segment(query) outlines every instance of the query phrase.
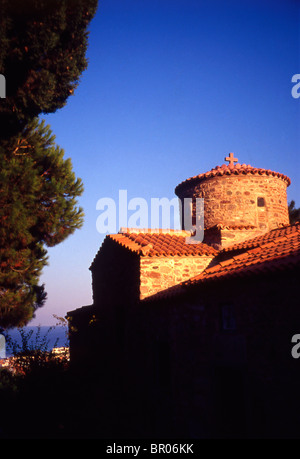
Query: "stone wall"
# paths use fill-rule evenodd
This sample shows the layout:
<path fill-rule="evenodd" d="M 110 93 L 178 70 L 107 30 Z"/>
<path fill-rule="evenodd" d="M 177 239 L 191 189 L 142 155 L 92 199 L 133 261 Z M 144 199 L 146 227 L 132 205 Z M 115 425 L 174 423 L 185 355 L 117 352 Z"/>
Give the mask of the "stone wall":
<path fill-rule="evenodd" d="M 98 307 L 110 309 L 112 305 L 133 303 L 139 301 L 139 256 L 135 253 L 125 248 L 108 238 L 106 238 L 103 243 L 100 250 L 91 266 L 92 278 L 93 302 Z"/>
<path fill-rule="evenodd" d="M 264 233 L 264 231 L 258 229 L 252 226 L 248 227 L 224 227 L 221 225 L 216 226 L 218 227 L 213 227 L 205 232 L 204 243 L 212 246 L 218 250 L 222 249 L 247 240 L 252 239 Z"/>
<path fill-rule="evenodd" d="M 227 228 L 229 229 L 224 229 L 220 231 L 221 235 L 220 244 L 221 248 L 229 247 L 234 244 L 238 243 L 251 239 L 260 235 L 264 232 L 262 231 L 247 229 L 241 229 Z"/>
<path fill-rule="evenodd" d="M 245 175 L 230 175 L 218 176 L 204 180 L 197 184 L 184 190 L 181 194 L 180 198 L 204 198 L 204 224 L 205 230 L 218 224 L 231 226 L 244 225 L 251 225 L 263 231 L 268 231 L 281 225 L 289 224 L 287 197 L 286 189 L 288 184 L 285 181 L 278 177 L 270 175 L 247 174 Z M 195 212 L 195 206 L 193 206 L 193 212 Z"/>
<path fill-rule="evenodd" d="M 183 257 L 175 256 L 173 257 L 141 257 L 140 262 L 140 298 L 142 299 L 166 289 L 190 278 L 191 277 L 199 274 L 210 264 L 212 257 L 203 256 Z"/>

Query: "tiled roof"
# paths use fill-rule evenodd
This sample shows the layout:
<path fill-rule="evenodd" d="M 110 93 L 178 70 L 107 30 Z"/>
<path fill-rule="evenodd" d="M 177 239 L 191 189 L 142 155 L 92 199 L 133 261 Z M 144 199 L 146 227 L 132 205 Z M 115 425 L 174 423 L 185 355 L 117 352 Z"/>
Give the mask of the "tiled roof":
<path fill-rule="evenodd" d="M 218 258 L 223 254 L 221 252 L 233 250 L 233 255 L 229 259 L 222 261 L 211 267 L 206 268 L 202 273 L 188 280 L 178 284 L 166 290 L 157 293 L 143 300 L 143 302 L 149 302 L 166 298 L 170 298 L 185 293 L 188 287 L 216 281 L 230 277 L 240 277 L 252 274 L 260 275 L 260 274 L 274 271 L 283 270 L 296 267 L 300 267 L 300 222 L 294 224 L 278 229 L 273 230 L 265 234 L 223 250 L 219 253 Z M 236 248 L 242 249 L 242 254 L 234 255 Z"/>
<path fill-rule="evenodd" d="M 298 233 L 300 230 L 300 223 L 298 223 L 291 225 L 282 226 L 279 228 L 274 229 L 261 235 L 257 236 L 252 239 L 243 241 L 222 249 L 221 254 L 227 252 L 234 252 L 242 250 L 247 250 L 266 244 L 282 237 L 286 238 L 294 233 Z"/>
<path fill-rule="evenodd" d="M 209 171 L 189 178 L 180 183 L 175 189 L 176 195 L 181 189 L 199 182 L 203 180 L 211 178 L 216 176 L 231 175 L 267 175 L 281 178 L 283 180 L 287 183 L 287 186 L 289 186 L 291 182 L 290 178 L 283 174 L 269 170 L 258 168 L 253 167 L 249 165 L 236 163 L 238 164 L 230 164 L 228 165 L 224 164 L 221 166 L 217 166 Z"/>
<path fill-rule="evenodd" d="M 271 231 L 266 234 L 240 244 L 235 244 L 247 250 L 226 260 L 220 262 L 214 266 L 203 271 L 200 275 L 196 276 L 183 284 L 185 285 L 196 284 L 219 279 L 226 276 L 233 276 L 237 277 L 244 276 L 255 273 L 271 272 L 275 270 L 287 269 L 296 266 L 300 266 L 300 223 L 295 224 Z M 234 250 L 232 247 L 226 250 Z"/>
<path fill-rule="evenodd" d="M 107 237 L 130 250 L 137 253 L 142 256 L 158 257 L 165 256 L 196 256 L 205 255 L 215 257 L 218 252 L 212 247 L 203 243 L 187 243 L 186 241 L 190 234 L 189 232 L 172 230 L 133 230 L 127 229 L 120 233 L 107 236 Z"/>

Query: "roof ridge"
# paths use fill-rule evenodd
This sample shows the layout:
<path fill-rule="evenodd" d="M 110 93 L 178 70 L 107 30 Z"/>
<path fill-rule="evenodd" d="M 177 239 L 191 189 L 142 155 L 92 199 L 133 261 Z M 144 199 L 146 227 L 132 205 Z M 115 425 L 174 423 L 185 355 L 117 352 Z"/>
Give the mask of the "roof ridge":
<path fill-rule="evenodd" d="M 162 256 L 166 257 L 181 256 L 207 256 L 214 257 L 218 254 L 217 250 L 204 242 L 197 244 L 191 244 L 186 241 L 187 236 L 186 232 L 169 233 L 164 231 L 163 233 L 145 233 L 135 232 L 131 233 L 127 232 L 108 235 L 108 238 L 136 253 L 143 256 Z"/>
<path fill-rule="evenodd" d="M 121 234 L 117 233 L 119 234 L 113 234 L 109 235 L 109 238 L 118 243 L 122 246 L 127 248 L 132 251 L 136 251 L 140 252 L 144 246 L 130 238 L 126 235 Z"/>
<path fill-rule="evenodd" d="M 269 169 L 265 169 L 256 167 L 249 165 L 238 163 L 234 165 L 230 164 L 223 164 L 220 166 L 216 166 L 209 171 L 193 176 L 183 181 L 177 185 L 175 189 L 175 194 L 182 187 L 194 181 L 207 179 L 216 176 L 229 175 L 233 174 L 237 175 L 242 174 L 250 174 L 269 175 L 276 176 L 287 182 L 287 186 L 289 186 L 292 180 L 287 176 L 279 172 L 273 171 Z"/>
<path fill-rule="evenodd" d="M 243 248 L 247 250 L 247 246 L 249 251 L 251 246 L 259 247 L 264 244 L 268 244 L 271 242 L 284 240 L 285 238 L 288 239 L 295 236 L 296 233 L 300 232 L 300 221 L 295 223 L 286 225 L 279 226 L 281 227 L 274 228 L 269 231 L 265 232 L 250 239 L 246 239 L 245 241 L 238 242 L 230 246 L 221 249 L 220 253 L 226 253 Z M 270 238 L 275 232 L 279 232 L 278 236 L 273 237 L 272 241 L 264 242 L 263 243 L 264 239 Z M 292 231 L 287 231 L 283 234 L 280 234 L 280 232 L 290 229 L 291 227 Z"/>
<path fill-rule="evenodd" d="M 143 234 L 147 233 L 152 234 L 167 234 L 183 236 L 190 236 L 192 235 L 192 231 L 176 229 L 158 228 L 137 228 L 121 227 L 118 233 L 116 234 L 136 234 L 140 233 Z"/>
<path fill-rule="evenodd" d="M 271 259 L 272 260 L 266 259 L 262 259 L 252 263 L 249 265 L 242 265 L 234 268 L 233 272 L 226 271 L 222 276 L 230 275 L 234 275 L 240 273 L 241 271 L 248 272 L 254 269 L 263 270 L 264 266 L 262 265 L 267 265 L 274 262 L 277 264 L 279 260 L 284 262 L 288 259 L 300 255 L 300 248 L 292 253 L 288 253 L 283 256 L 279 254 Z M 181 285 L 186 286 L 191 285 L 196 282 L 200 281 L 210 280 L 210 278 L 205 278 L 205 274 L 214 274 L 214 271 L 217 271 L 217 267 L 221 265 L 221 263 L 214 266 L 209 267 L 204 270 L 198 275 L 194 276 L 187 280 L 182 282 Z M 211 279 L 216 279 L 213 275 Z M 233 258 L 229 260 L 233 261 Z"/>

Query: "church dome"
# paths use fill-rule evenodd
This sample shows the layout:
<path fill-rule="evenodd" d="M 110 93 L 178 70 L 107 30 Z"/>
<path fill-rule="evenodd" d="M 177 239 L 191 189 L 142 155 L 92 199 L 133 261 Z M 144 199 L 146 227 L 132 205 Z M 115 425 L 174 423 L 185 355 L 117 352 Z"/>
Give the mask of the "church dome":
<path fill-rule="evenodd" d="M 285 225 L 289 224 L 287 197 L 286 191 L 291 182 L 288 176 L 281 173 L 237 163 L 238 159 L 231 154 L 224 159 L 230 163 L 217 166 L 209 171 L 189 178 L 182 182 L 174 189 L 181 202 L 182 216 L 188 211 L 184 207 L 186 197 L 192 204 L 190 210 L 195 225 L 196 219 L 196 198 L 204 198 L 204 231 L 220 225 L 233 228 L 241 227 L 256 229 L 263 232 Z M 184 222 L 182 217 L 182 228 L 185 229 Z"/>

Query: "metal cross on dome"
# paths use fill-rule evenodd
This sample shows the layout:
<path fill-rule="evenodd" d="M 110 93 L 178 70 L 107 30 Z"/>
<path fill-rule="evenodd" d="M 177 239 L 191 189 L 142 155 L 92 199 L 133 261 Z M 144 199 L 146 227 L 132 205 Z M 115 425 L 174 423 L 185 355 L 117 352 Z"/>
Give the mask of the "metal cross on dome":
<path fill-rule="evenodd" d="M 229 165 L 233 165 L 235 164 L 233 163 L 238 161 L 238 158 L 234 158 L 234 153 L 230 153 L 229 156 L 230 157 L 225 157 L 225 161 L 229 161 Z"/>

